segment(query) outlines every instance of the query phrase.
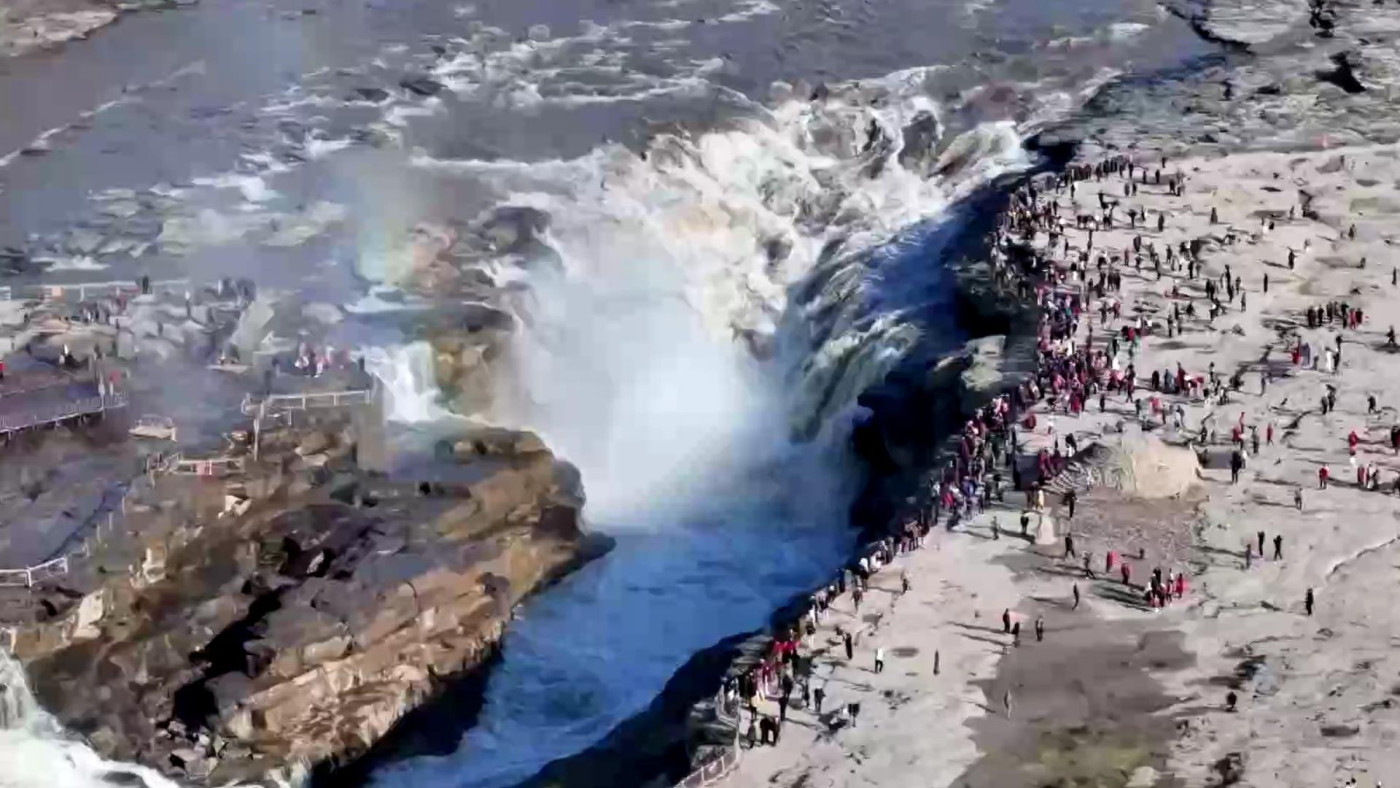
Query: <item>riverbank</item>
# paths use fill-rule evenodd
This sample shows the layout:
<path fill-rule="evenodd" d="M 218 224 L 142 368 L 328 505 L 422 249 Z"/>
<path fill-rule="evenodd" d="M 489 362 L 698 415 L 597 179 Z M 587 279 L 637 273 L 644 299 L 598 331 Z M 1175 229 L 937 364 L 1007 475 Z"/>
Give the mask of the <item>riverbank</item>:
<path fill-rule="evenodd" d="M 1098 190 L 1117 203 L 1114 229 L 1095 232 L 1093 255 L 1116 256 L 1123 289 L 1105 294 L 1123 308 L 1104 330 L 1093 299 L 1079 328 L 1081 347 L 1092 315 L 1095 351 L 1140 313 L 1151 326 L 1134 360 L 1146 422 L 1120 392 L 1078 416 L 1041 414 L 1036 430 L 1022 432 L 1024 457 L 1072 434 L 1085 454 L 1143 427 L 1176 445 L 1198 440 L 1205 422 L 1204 466 L 1195 489 L 1176 498 L 1150 500 L 1097 487 L 1082 491 L 1071 530 L 1099 579 L 1086 579 L 1078 557 L 1066 560 L 1060 541 L 1039 547 L 1011 536 L 1027 498 L 1019 493 L 951 533 L 934 531 L 928 545 L 877 574 L 858 617 L 843 596 L 812 643 L 826 710 L 847 702 L 861 703 L 859 727 L 831 732 L 809 709 L 791 710 L 779 745 L 746 751 L 731 785 L 1039 785 L 1054 779 L 1115 779 L 1131 785 L 1202 784 L 1319 785 L 1355 777 L 1366 786 L 1398 766 L 1384 743 L 1396 732 L 1386 676 L 1398 667 L 1386 652 L 1394 625 L 1376 588 L 1400 543 L 1395 496 L 1359 487 L 1349 462 L 1348 433 L 1358 431 L 1358 464 L 1375 463 L 1386 491 L 1400 475 L 1388 446 L 1394 412 L 1384 398 L 1396 374 L 1383 315 L 1396 265 L 1385 226 L 1395 213 L 1396 148 L 1373 147 L 1299 154 L 1264 153 L 1169 161 L 1163 176 L 1185 175 L 1186 191 L 1177 197 L 1152 177 L 1126 198 L 1121 174 L 1079 184 L 1075 199 L 1058 194 L 1072 260 L 1089 245 L 1072 216 L 1100 216 Z M 1151 371 L 1174 373 L 1179 362 L 1190 376 L 1244 377 L 1224 403 L 1150 390 Z M 1159 250 L 1199 241 L 1199 272 L 1163 263 L 1159 281 L 1144 245 L 1142 272 L 1120 258 L 1136 236 Z M 1141 579 L 1155 567 L 1188 573 L 1184 600 L 1159 611 L 1140 603 Z M 1338 321 L 1309 330 L 1302 310 L 1332 302 L 1363 310 L 1361 328 L 1343 331 Z M 1319 357 L 1342 334 L 1340 373 L 1292 365 L 1287 350 L 1301 340 Z M 1230 427 L 1244 419 L 1246 450 L 1255 427 L 1262 446 L 1231 485 Z M 1228 266 L 1243 288 L 1231 300 L 1220 283 L 1221 315 L 1209 318 L 1203 284 Z M 1135 594 L 1101 572 L 1106 551 L 1132 556 L 1147 551 L 1134 565 Z M 1097 510 L 1119 525 L 1131 510 L 1173 508 L 1169 520 L 1110 530 L 1091 523 Z M 833 642 L 834 626 L 863 630 L 850 661 Z M 1151 399 L 1186 413 L 1181 430 L 1152 416 Z M 1022 621 L 1021 646 L 1014 646 L 998 620 L 1008 608 Z M 1170 334 L 1165 319 L 1171 306 L 1197 311 Z M 1325 462 L 1343 482 L 1318 491 L 1317 468 Z M 1243 548 L 1263 531 L 1268 560 L 1259 559 L 1257 543 L 1246 570 Z M 1336 409 L 1320 414 L 1323 385 L 1336 387 Z M 1128 210 L 1146 210 L 1146 227 L 1123 227 Z M 1133 160 L 1156 171 L 1161 158 L 1140 152 Z M 887 667 L 873 673 L 874 649 L 883 648 Z M 1044 619 L 1046 644 L 1031 634 L 1036 618 Z M 1311 617 L 1302 604 L 1309 588 L 1317 601 Z M 911 591 L 898 595 L 899 574 L 910 577 Z M 1236 693 L 1237 711 L 1226 711 L 1226 692 Z M 1303 489 L 1303 510 L 1293 507 L 1293 490 Z M 1279 536 L 1284 558 L 1271 560 Z M 1260 375 L 1274 376 L 1261 395 Z M 1063 502 L 1049 501 L 1064 520 Z"/>
<path fill-rule="evenodd" d="M 154 10 L 192 4 L 196 0 L 126 0 L 99 2 L 91 0 L 11 0 L 0 7 L 0 57 L 14 57 L 56 47 L 74 40 L 84 39 L 93 32 L 116 21 L 122 13 L 140 10 Z"/>

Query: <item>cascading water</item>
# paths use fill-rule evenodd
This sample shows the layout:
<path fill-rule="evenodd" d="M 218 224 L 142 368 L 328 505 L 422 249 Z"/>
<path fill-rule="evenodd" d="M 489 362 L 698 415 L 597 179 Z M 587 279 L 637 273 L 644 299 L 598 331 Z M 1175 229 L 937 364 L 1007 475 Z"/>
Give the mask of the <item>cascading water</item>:
<path fill-rule="evenodd" d="M 945 206 L 1008 169 L 1027 164 L 1011 124 L 976 127 L 934 151 L 937 120 L 914 75 L 894 75 L 883 86 L 830 94 L 825 102 L 790 101 L 756 119 L 698 137 L 662 136 L 641 157 L 613 146 L 576 161 L 535 164 L 418 159 L 419 166 L 491 181 L 512 206 L 533 208 L 551 217 L 545 239 L 558 264 L 522 262 L 529 296 L 518 300 L 510 380 L 487 418 L 536 431 L 583 472 L 591 525 L 617 538 L 616 550 L 529 604 L 507 634 L 504 662 L 491 674 L 482 718 L 453 756 L 400 763 L 378 774 L 379 786 L 504 786 L 526 779 L 549 761 L 584 749 L 643 706 L 692 653 L 732 633 L 760 625 L 777 605 L 826 578 L 851 545 L 845 516 L 856 482 L 846 462 L 847 423 L 855 395 L 893 366 L 918 337 L 917 315 L 929 302 L 929 281 L 881 282 L 883 253 L 901 229 L 939 216 Z"/>
<path fill-rule="evenodd" d="M 433 350 L 427 341 L 417 341 L 400 346 L 387 348 L 371 347 L 364 350 L 365 368 L 378 380 L 383 395 L 385 420 L 408 424 L 433 422 L 452 417 L 452 413 L 440 405 L 434 369 Z"/>
<path fill-rule="evenodd" d="M 150 768 L 107 761 L 81 742 L 69 736 L 55 720 L 42 709 L 30 690 L 21 664 L 0 648 L 0 788 L 91 788 L 98 785 L 125 784 L 138 777 L 148 788 L 181 788 Z"/>

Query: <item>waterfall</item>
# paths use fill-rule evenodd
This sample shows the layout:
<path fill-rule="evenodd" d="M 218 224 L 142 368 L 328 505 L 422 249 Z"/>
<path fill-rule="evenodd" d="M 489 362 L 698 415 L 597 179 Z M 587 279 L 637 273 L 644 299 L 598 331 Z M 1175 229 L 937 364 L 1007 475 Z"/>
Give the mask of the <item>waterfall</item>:
<path fill-rule="evenodd" d="M 119 780 L 138 778 L 148 788 L 181 788 L 177 784 L 147 767 L 105 760 L 81 741 L 64 730 L 54 718 L 43 710 L 29 687 L 22 664 L 0 648 L 0 788 L 108 788 Z"/>

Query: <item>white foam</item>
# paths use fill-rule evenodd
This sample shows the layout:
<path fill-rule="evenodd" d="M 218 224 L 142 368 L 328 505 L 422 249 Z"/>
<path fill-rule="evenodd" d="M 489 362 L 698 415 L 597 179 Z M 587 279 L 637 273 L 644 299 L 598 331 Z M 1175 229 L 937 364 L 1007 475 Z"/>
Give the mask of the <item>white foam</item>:
<path fill-rule="evenodd" d="M 88 788 L 113 784 L 104 778 L 109 775 L 125 773 L 139 777 L 148 788 L 181 788 L 176 784 L 150 768 L 103 759 L 78 739 L 68 734 L 38 703 L 29 687 L 21 665 L 0 647 L 0 788 Z"/>
<path fill-rule="evenodd" d="M 353 142 L 348 138 L 341 138 L 327 139 L 313 138 L 307 141 L 306 148 L 307 154 L 314 159 L 326 156 L 349 147 Z"/>
<path fill-rule="evenodd" d="M 421 105 L 399 105 L 391 107 L 384 115 L 384 122 L 394 127 L 405 128 L 410 118 L 431 116 L 437 113 L 441 108 L 441 100 L 434 97 L 425 100 Z"/>
<path fill-rule="evenodd" d="M 194 185 L 220 189 L 237 189 L 248 202 L 266 202 L 280 195 L 271 188 L 263 177 L 233 172 L 229 172 L 212 176 L 198 177 L 191 180 Z"/>
<path fill-rule="evenodd" d="M 739 4 L 738 10 L 719 16 L 716 21 L 727 23 L 736 23 L 760 16 L 764 16 L 780 12 L 781 8 L 768 0 L 745 0 Z"/>
<path fill-rule="evenodd" d="M 368 293 L 357 300 L 344 305 L 345 310 L 352 314 L 364 315 L 411 311 L 419 311 L 431 308 L 432 304 L 416 297 L 406 296 L 393 287 L 373 287 Z M 394 296 L 389 299 L 384 296 Z"/>
<path fill-rule="evenodd" d="M 110 266 L 100 262 L 88 255 L 76 255 L 74 256 L 50 257 L 35 257 L 34 262 L 47 266 L 49 271 L 96 271 L 106 269 Z"/>
<path fill-rule="evenodd" d="M 1144 32 L 1149 29 L 1149 25 L 1143 23 L 1127 22 L 1110 24 L 1108 28 L 1110 38 L 1117 41 L 1125 40 L 1139 36 Z"/>

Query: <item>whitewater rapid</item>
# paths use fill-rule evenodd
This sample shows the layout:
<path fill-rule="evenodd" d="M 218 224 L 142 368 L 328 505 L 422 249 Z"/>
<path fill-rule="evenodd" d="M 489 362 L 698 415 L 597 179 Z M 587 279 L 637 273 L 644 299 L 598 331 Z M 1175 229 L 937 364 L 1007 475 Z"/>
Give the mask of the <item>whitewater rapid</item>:
<path fill-rule="evenodd" d="M 71 736 L 42 708 L 30 689 L 21 665 L 0 647 L 0 788 L 92 788 L 103 785 L 124 784 L 123 778 L 137 777 L 149 788 L 181 788 L 178 784 L 147 767 L 104 760 L 80 740 Z"/>

